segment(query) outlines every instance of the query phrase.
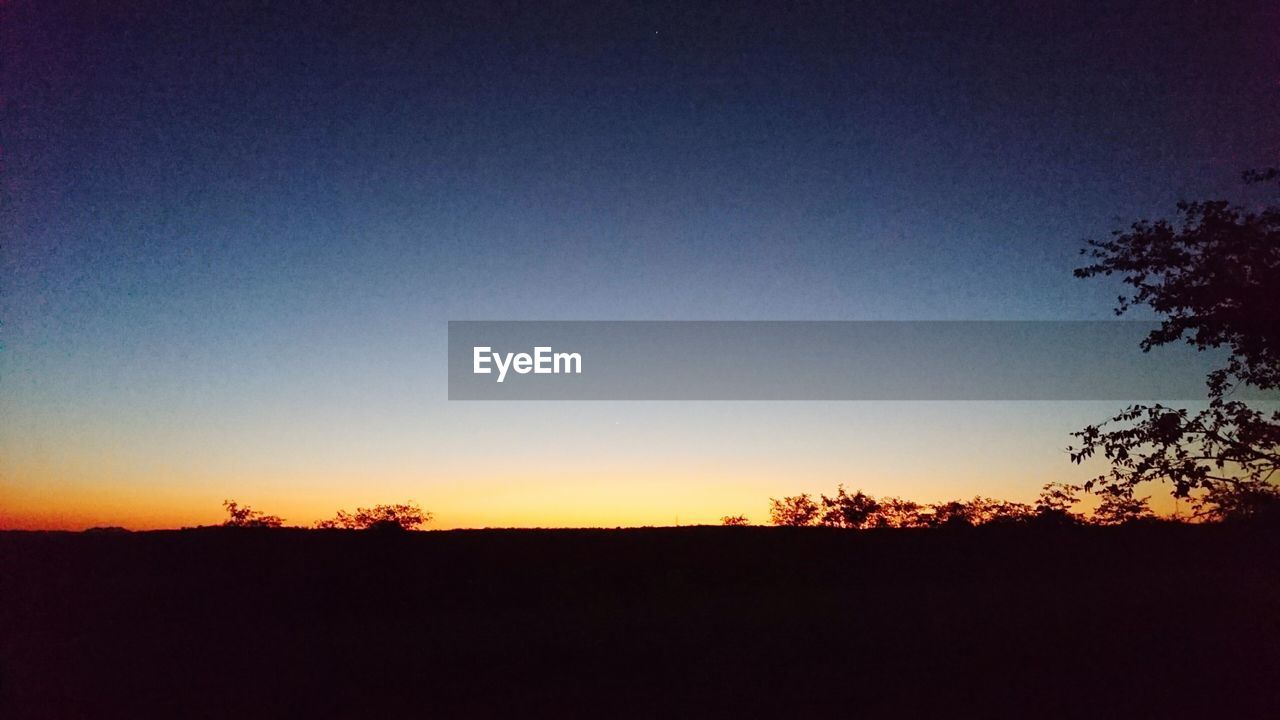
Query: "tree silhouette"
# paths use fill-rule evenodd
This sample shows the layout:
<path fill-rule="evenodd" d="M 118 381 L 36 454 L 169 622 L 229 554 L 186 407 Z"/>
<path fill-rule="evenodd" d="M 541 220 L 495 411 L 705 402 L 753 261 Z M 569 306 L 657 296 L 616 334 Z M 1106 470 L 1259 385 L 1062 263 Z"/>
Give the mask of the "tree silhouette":
<path fill-rule="evenodd" d="M 1103 487 L 1098 492 L 1101 502 L 1094 512 L 1093 518 L 1096 523 L 1106 525 L 1118 525 L 1154 517 L 1148 505 L 1146 497 L 1136 498 L 1134 487 L 1129 485 Z"/>
<path fill-rule="evenodd" d="M 850 493 L 840 484 L 834 496 L 820 495 L 820 503 L 807 494 L 771 499 L 771 523 L 781 526 L 819 526 L 852 529 L 895 528 L 961 528 L 988 525 L 1118 525 L 1157 518 L 1149 506 L 1147 497 L 1137 497 L 1132 486 L 1100 487 L 1093 491 L 1100 499 L 1100 504 L 1089 517 L 1075 511 L 1083 486 L 1054 482 L 1044 485 L 1034 505 L 979 496 L 967 500 L 952 500 L 925 505 L 895 497 L 877 499 L 861 491 Z M 1233 488 L 1224 498 L 1206 497 L 1206 516 L 1215 519 L 1226 517 L 1280 517 L 1280 499 L 1273 493 L 1250 495 Z M 721 525 L 747 525 L 744 516 L 724 516 Z"/>
<path fill-rule="evenodd" d="M 1210 520 L 1247 519 L 1280 519 L 1280 492 L 1272 485 L 1261 483 L 1253 483 L 1235 486 L 1223 484 L 1211 486 L 1199 497 L 1194 500 L 1193 507 L 1195 514 L 1199 517 Z"/>
<path fill-rule="evenodd" d="M 423 510 L 414 503 L 390 505 L 377 505 L 371 508 L 358 508 L 353 514 L 339 509 L 334 518 L 317 522 L 315 526 L 319 529 L 392 530 L 415 530 L 432 520 L 432 514 Z"/>
<path fill-rule="evenodd" d="M 723 516 L 721 519 L 721 526 L 746 526 L 750 524 L 748 518 L 743 515 L 736 515 L 734 516 Z"/>
<path fill-rule="evenodd" d="M 1222 201 L 1178 203 L 1179 223 L 1140 221 L 1106 241 L 1090 240 L 1083 252 L 1094 262 L 1074 272 L 1080 278 L 1120 274 L 1133 292 L 1118 299 L 1117 316 L 1144 304 L 1163 316 L 1162 324 L 1142 342 L 1143 351 L 1182 340 L 1200 349 L 1226 347 L 1230 354 L 1225 366 L 1211 372 L 1207 380 L 1209 408 L 1195 414 L 1161 405 L 1134 405 L 1106 421 L 1073 433 L 1080 445 L 1067 448 L 1076 464 L 1098 453 L 1111 462 L 1110 471 L 1087 482 L 1085 488 L 1116 497 L 1144 482 L 1172 482 L 1175 498 L 1196 495 L 1201 515 L 1220 518 L 1237 514 L 1254 515 L 1253 509 L 1280 504 L 1280 494 L 1272 482 L 1280 465 L 1280 411 L 1266 415 L 1229 396 L 1241 384 L 1263 389 L 1280 388 L 1280 206 L 1271 205 L 1255 213 Z M 1245 173 L 1246 182 L 1272 181 L 1280 176 L 1275 170 Z"/>
<path fill-rule="evenodd" d="M 843 485 L 839 485 L 835 497 L 821 496 L 821 515 L 818 522 L 825 526 L 858 529 L 871 526 L 879 509 L 879 503 L 872 497 L 859 490 L 851 495 L 847 493 Z"/>
<path fill-rule="evenodd" d="M 1012 502 L 990 498 L 976 497 L 966 503 L 968 509 L 970 521 L 974 524 L 984 524 L 993 523 L 1006 524 L 1027 521 L 1033 514 L 1032 507 L 1023 503 Z"/>
<path fill-rule="evenodd" d="M 1071 484 L 1055 482 L 1044 485 L 1034 507 L 1036 519 L 1042 522 L 1048 522 L 1070 524 L 1080 522 L 1080 516 L 1071 510 L 1079 501 L 1078 493 L 1082 488 Z"/>
<path fill-rule="evenodd" d="M 785 497 L 780 500 L 771 498 L 770 516 L 772 524 L 780 526 L 805 526 L 814 524 L 818 520 L 820 509 L 808 493 L 796 496 Z"/>
<path fill-rule="evenodd" d="M 879 509 L 872 519 L 872 527 L 899 528 L 920 527 L 924 525 L 921 515 L 922 506 L 916 502 L 893 497 L 878 500 Z"/>
<path fill-rule="evenodd" d="M 972 508 L 968 503 L 960 501 L 949 501 L 941 503 L 931 504 L 928 508 L 932 511 L 923 516 L 925 524 L 930 527 L 967 527 L 977 524 L 973 515 Z"/>
<path fill-rule="evenodd" d="M 229 517 L 222 525 L 226 527 L 257 528 L 277 528 L 283 525 L 283 519 L 277 516 L 264 514 L 247 506 L 242 506 L 232 500 L 224 500 L 223 505 L 227 512 Z"/>

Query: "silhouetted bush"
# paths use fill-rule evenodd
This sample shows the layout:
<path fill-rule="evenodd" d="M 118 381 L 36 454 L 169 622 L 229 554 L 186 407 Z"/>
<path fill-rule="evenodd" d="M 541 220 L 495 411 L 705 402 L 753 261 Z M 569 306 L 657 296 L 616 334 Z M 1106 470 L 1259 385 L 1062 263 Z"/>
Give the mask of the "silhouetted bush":
<path fill-rule="evenodd" d="M 1210 488 L 1193 500 L 1197 517 L 1217 521 L 1268 520 L 1280 521 L 1280 488 L 1266 483 L 1250 483 L 1237 486 L 1222 484 Z"/>
<path fill-rule="evenodd" d="M 782 526 L 804 526 L 817 525 L 850 529 L 893 528 L 958 528 L 985 525 L 1009 525 L 1033 523 L 1037 525 L 1075 525 L 1083 523 L 1115 525 L 1139 521 L 1160 520 L 1148 507 L 1148 498 L 1135 497 L 1131 487 L 1101 488 L 1094 492 L 1102 498 L 1099 507 L 1088 517 L 1073 511 L 1079 500 L 1080 486 L 1057 482 L 1044 485 L 1034 505 L 978 496 L 966 501 L 954 500 L 922 505 L 913 501 L 890 497 L 879 500 L 861 491 L 850 493 L 840 484 L 834 496 L 820 495 L 820 502 L 815 502 L 808 493 L 771 500 L 771 524 Z M 1219 496 L 1205 495 L 1198 499 L 1203 510 L 1197 517 L 1214 520 L 1237 518 L 1280 518 L 1280 490 L 1245 494 L 1237 491 Z M 721 519 L 724 525 L 747 524 L 742 516 L 727 517 Z"/>
<path fill-rule="evenodd" d="M 972 510 L 968 503 L 960 501 L 948 501 L 948 502 L 932 504 L 929 507 L 932 512 L 922 515 L 927 526 L 932 527 L 946 527 L 950 528 L 963 527 L 970 527 L 975 524 L 972 514 Z"/>
<path fill-rule="evenodd" d="M 859 490 L 851 495 L 847 493 L 843 485 L 839 485 L 835 497 L 821 496 L 821 515 L 818 522 L 825 526 L 858 529 L 871 526 L 874 518 L 879 510 L 879 505 L 874 498 Z"/>
<path fill-rule="evenodd" d="M 1027 504 L 987 498 L 976 497 L 970 503 L 972 517 L 976 517 L 976 524 L 1014 524 L 1027 522 L 1034 514 L 1033 508 Z"/>
<path fill-rule="evenodd" d="M 879 507 L 872 519 L 872 527 L 895 528 L 904 528 L 921 527 L 925 524 L 921 516 L 922 506 L 916 502 L 893 497 L 878 500 Z"/>
<path fill-rule="evenodd" d="M 377 505 L 371 508 L 359 508 L 353 513 L 339 510 L 333 519 L 316 522 L 316 527 L 320 529 L 347 529 L 393 531 L 415 530 L 432 520 L 432 514 L 423 510 L 414 503 L 390 505 Z"/>
<path fill-rule="evenodd" d="M 226 527 L 255 528 L 280 528 L 283 524 L 283 519 L 277 516 L 264 514 L 247 506 L 241 506 L 234 501 L 224 500 L 223 505 L 227 512 L 229 517 L 222 525 Z"/>
<path fill-rule="evenodd" d="M 1044 485 L 1035 505 L 1036 522 L 1052 524 L 1077 524 L 1082 518 L 1071 509 L 1079 502 L 1078 493 L 1082 489 L 1078 486 L 1058 482 Z"/>
<path fill-rule="evenodd" d="M 1098 524 L 1107 525 L 1119 525 L 1155 517 L 1148 506 L 1148 497 L 1136 498 L 1133 486 L 1123 486 L 1108 486 L 1101 489 L 1096 493 L 1100 498 L 1100 503 L 1093 513 L 1093 521 Z"/>
<path fill-rule="evenodd" d="M 804 526 L 813 525 L 819 518 L 820 508 L 807 493 L 797 496 L 784 497 L 780 500 L 771 498 L 770 516 L 772 524 L 780 526 Z"/>

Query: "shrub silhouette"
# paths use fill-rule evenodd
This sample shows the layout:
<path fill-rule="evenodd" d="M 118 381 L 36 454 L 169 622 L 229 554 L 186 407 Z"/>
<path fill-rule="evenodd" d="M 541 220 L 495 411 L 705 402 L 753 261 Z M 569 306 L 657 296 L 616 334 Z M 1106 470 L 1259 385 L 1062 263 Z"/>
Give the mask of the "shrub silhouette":
<path fill-rule="evenodd" d="M 1080 516 L 1071 510 L 1079 502 L 1078 493 L 1082 488 L 1070 484 L 1057 482 L 1044 485 L 1035 505 L 1035 512 L 1036 520 L 1044 523 L 1067 524 L 1074 524 L 1080 522 Z"/>
<path fill-rule="evenodd" d="M 825 526 L 858 529 L 871 526 L 880 508 L 875 499 L 859 490 L 852 495 L 847 493 L 843 485 L 839 485 L 835 497 L 821 496 L 821 515 L 818 522 Z"/>
<path fill-rule="evenodd" d="M 820 508 L 808 493 L 796 496 L 785 497 L 781 499 L 770 499 L 771 504 L 770 515 L 772 524 L 780 526 L 806 526 L 814 524 L 819 518 Z"/>
<path fill-rule="evenodd" d="M 1033 508 L 1027 504 L 977 496 L 967 501 L 957 500 L 929 505 L 931 512 L 923 517 L 922 524 L 934 527 L 947 527 L 973 526 L 989 524 L 1010 524 L 1026 522 L 1034 516 Z"/>
<path fill-rule="evenodd" d="M 423 510 L 413 502 L 401 504 L 389 505 L 377 505 L 371 508 L 358 508 L 353 514 L 339 509 L 334 518 L 317 522 L 316 527 L 320 529 L 342 529 L 396 531 L 415 530 L 432 520 L 432 514 Z"/>
<path fill-rule="evenodd" d="M 1008 525 L 1032 523 L 1043 525 L 1074 525 L 1086 523 L 1113 525 L 1156 519 L 1148 504 L 1148 497 L 1135 497 L 1132 488 L 1098 489 L 1101 503 L 1089 518 L 1074 511 L 1083 487 L 1055 481 L 1044 485 L 1034 505 L 978 496 L 968 500 L 953 500 L 925 505 L 895 497 L 877 499 L 861 491 L 850 493 L 840 484 L 834 496 L 820 495 L 820 502 L 815 502 L 809 493 L 771 500 L 771 523 L 780 526 L 820 526 L 852 529 L 895 528 L 959 528 L 986 525 Z M 1245 494 L 1234 488 L 1226 498 L 1213 498 L 1214 514 L 1201 514 L 1204 519 L 1217 520 L 1236 517 L 1280 520 L 1280 491 L 1272 490 Z M 747 524 L 744 516 L 725 516 L 722 525 Z"/>
<path fill-rule="evenodd" d="M 972 509 L 968 503 L 960 501 L 949 501 L 930 505 L 931 513 L 924 515 L 926 525 L 930 527 L 969 527 L 977 524 L 973 516 Z"/>
<path fill-rule="evenodd" d="M 860 490 L 850 493 L 840 484 L 834 496 L 820 495 L 820 502 L 815 503 L 809 494 L 771 499 L 771 521 L 774 525 L 799 526 L 818 524 L 824 526 L 851 529 L 945 527 L 965 527 L 993 523 L 1020 523 L 1036 517 L 1036 510 L 1030 505 L 979 496 L 967 501 L 955 500 L 926 505 L 896 497 L 877 499 Z M 1055 487 L 1052 498 L 1046 500 L 1056 512 L 1075 503 L 1067 497 L 1069 486 Z"/>
<path fill-rule="evenodd" d="M 750 524 L 747 517 L 743 515 L 736 515 L 734 516 L 723 516 L 721 519 L 721 526 L 746 526 Z"/>
<path fill-rule="evenodd" d="M 923 507 L 916 502 L 893 497 L 880 499 L 878 503 L 879 507 L 872 519 L 872 527 L 895 528 L 902 528 L 921 527 L 925 524 L 921 514 Z"/>
<path fill-rule="evenodd" d="M 1273 485 L 1262 483 L 1242 486 L 1220 485 L 1209 488 L 1201 497 L 1195 498 L 1194 509 L 1197 517 L 1215 521 L 1244 520 L 1257 520 L 1280 521 L 1280 489 Z"/>
<path fill-rule="evenodd" d="M 224 500 L 223 505 L 227 512 L 229 517 L 222 525 L 226 527 L 257 528 L 280 528 L 283 524 L 283 519 L 277 516 L 264 514 L 247 506 L 242 506 L 232 500 Z"/>
<path fill-rule="evenodd" d="M 1027 504 L 987 498 L 976 497 L 968 503 L 976 524 L 1009 524 L 1022 523 L 1031 519 L 1034 514 L 1033 508 Z"/>
<path fill-rule="evenodd" d="M 1093 515 L 1094 522 L 1104 525 L 1117 525 L 1154 518 L 1154 514 L 1150 510 L 1146 497 L 1139 498 L 1135 496 L 1134 488 L 1130 486 L 1109 486 L 1100 489 L 1098 493 L 1101 500 Z"/>

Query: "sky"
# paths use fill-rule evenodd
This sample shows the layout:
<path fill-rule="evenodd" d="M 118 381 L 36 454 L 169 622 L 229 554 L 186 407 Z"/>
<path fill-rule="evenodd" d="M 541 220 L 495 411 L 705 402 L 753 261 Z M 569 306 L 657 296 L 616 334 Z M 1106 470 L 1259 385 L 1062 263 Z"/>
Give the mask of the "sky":
<path fill-rule="evenodd" d="M 435 513 L 437 527 L 693 524 L 737 513 L 764 522 L 770 497 L 846 486 L 929 501 L 980 494 L 1028 501 L 1046 481 L 1082 482 L 1100 469 L 1068 462 L 1069 432 L 1118 410 L 1114 403 L 469 403 L 446 400 L 447 320 L 1003 320 L 1110 319 L 1117 286 L 1071 278 L 1083 242 L 1142 217 L 1169 215 L 1176 199 L 1238 195 L 1241 169 L 1277 163 L 1280 134 L 1280 7 L 1268 2 L 746 3 L 219 3 L 205 9 L 164 2 L 85 3 L 12 0 L 3 16 L 3 219 L 0 252 L 0 527 L 169 527 L 217 522 L 228 497 L 303 524 L 358 505 L 413 500 Z"/>

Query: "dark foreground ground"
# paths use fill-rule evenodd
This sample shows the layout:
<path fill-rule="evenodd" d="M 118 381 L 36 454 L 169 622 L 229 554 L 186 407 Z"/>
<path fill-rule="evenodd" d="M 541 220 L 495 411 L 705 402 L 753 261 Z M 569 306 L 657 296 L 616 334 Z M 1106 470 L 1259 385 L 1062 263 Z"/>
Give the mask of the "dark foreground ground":
<path fill-rule="evenodd" d="M 612 531 L 471 531 L 392 534 L 335 532 L 209 530 L 123 534 L 0 533 L 0 718 L 214 717 L 761 716 L 1129 716 L 1280 717 L 1280 533 L 1256 527 L 1163 527 L 852 532 L 761 528 L 688 528 Z"/>

